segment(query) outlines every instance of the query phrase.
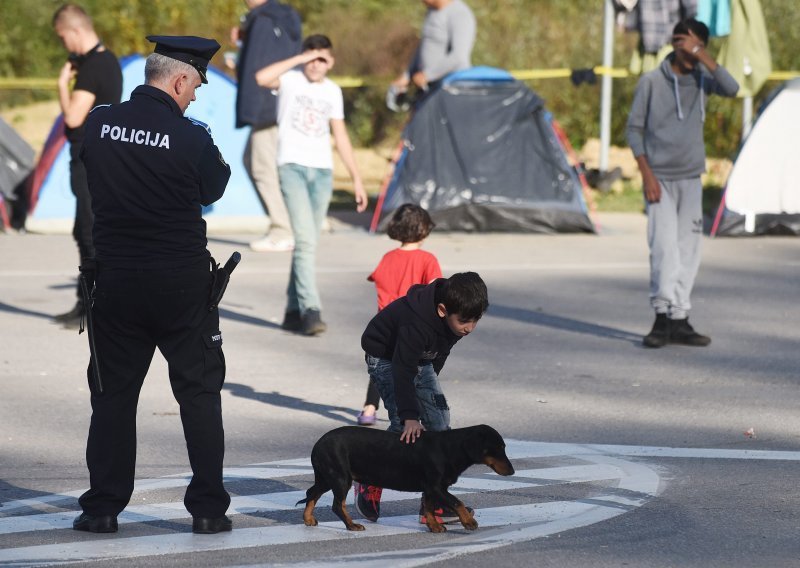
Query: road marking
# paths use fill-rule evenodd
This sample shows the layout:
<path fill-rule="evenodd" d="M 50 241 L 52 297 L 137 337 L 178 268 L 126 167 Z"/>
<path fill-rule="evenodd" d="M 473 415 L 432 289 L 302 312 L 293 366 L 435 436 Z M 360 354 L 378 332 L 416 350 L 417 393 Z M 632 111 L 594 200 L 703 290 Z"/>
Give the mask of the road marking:
<path fill-rule="evenodd" d="M 617 478 L 618 472 L 617 468 L 588 465 L 565 468 L 544 468 L 520 471 L 512 479 L 506 480 L 492 473 L 484 477 L 462 477 L 450 490 L 454 494 L 501 491 L 534 487 L 556 483 L 598 481 Z M 229 514 L 246 514 L 258 511 L 283 511 L 297 509 L 296 503 L 305 497 L 305 491 L 296 490 L 232 497 Z M 35 531 L 71 528 L 76 511 L 67 511 L 0 518 L 0 535 Z M 118 524 L 124 524 L 190 518 L 182 501 L 149 505 L 129 505 L 118 518 Z M 294 470 L 248 467 L 226 469 L 226 478 L 230 481 L 237 479 L 271 479 L 293 475 L 312 475 L 310 460 L 307 468 Z M 382 497 L 382 502 L 409 500 L 409 493 L 385 490 Z M 159 488 L 180 486 L 161 483 L 144 483 L 136 487 Z M 330 492 L 323 496 L 319 503 L 319 507 L 329 507 L 333 500 Z M 9 508 L 19 508 L 19 502 L 9 502 Z M 36 499 L 27 499 L 28 506 L 36 506 Z M 351 504 L 353 496 L 351 492 L 347 498 Z M 525 481 L 516 481 L 525 478 L 532 478 Z M 5 512 L 5 506 L 0 511 Z"/>
<path fill-rule="evenodd" d="M 512 460 L 533 459 L 568 459 L 579 464 L 518 470 L 514 477 L 504 478 L 488 473 L 461 477 L 453 492 L 463 494 L 514 490 L 565 483 L 605 482 L 595 494 L 569 501 L 527 503 L 498 507 L 481 507 L 475 514 L 481 528 L 473 532 L 465 531 L 458 525 L 450 526 L 448 538 L 439 545 L 425 548 L 358 555 L 300 564 L 309 567 L 344 565 L 362 568 L 393 566 L 404 568 L 423 565 L 566 531 L 610 519 L 641 506 L 660 492 L 662 482 L 655 471 L 641 462 L 631 462 L 623 457 L 731 459 L 800 461 L 800 452 L 678 448 L 637 446 L 561 444 L 508 440 L 507 453 Z M 0 549 L 0 564 L 7 566 L 34 566 L 211 551 L 355 538 L 370 539 L 426 532 L 428 528 L 419 524 L 417 515 L 382 517 L 378 523 L 367 523 L 367 530 L 359 533 L 346 531 L 340 521 L 323 522 L 317 527 L 302 526 L 298 510 L 296 524 L 237 529 L 232 532 L 211 537 L 182 532 L 125 538 L 71 533 L 53 533 L 49 540 L 59 540 L 59 534 L 82 538 L 71 542 Z M 72 507 L 75 499 L 82 491 L 64 493 L 5 503 L 0 510 L 0 535 L 69 529 L 77 511 L 24 515 L 19 510 L 48 506 L 68 499 Z M 312 475 L 309 459 L 305 458 L 225 469 L 227 480 L 253 480 Z M 229 515 L 250 514 L 255 512 L 294 510 L 296 501 L 304 497 L 304 491 L 281 491 L 272 493 L 234 497 Z M 129 506 L 119 519 L 121 525 L 125 524 L 190 518 L 181 501 Z M 190 474 L 182 473 L 173 476 L 137 481 L 135 494 L 186 486 Z M 386 490 L 382 501 L 409 500 L 409 494 Z M 329 508 L 332 498 L 328 492 L 321 501 L 319 507 Z"/>

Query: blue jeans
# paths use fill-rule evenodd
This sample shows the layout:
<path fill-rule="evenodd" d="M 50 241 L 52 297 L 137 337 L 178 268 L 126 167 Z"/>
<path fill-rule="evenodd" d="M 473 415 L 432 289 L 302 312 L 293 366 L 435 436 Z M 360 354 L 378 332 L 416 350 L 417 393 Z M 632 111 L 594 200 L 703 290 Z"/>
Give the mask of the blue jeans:
<path fill-rule="evenodd" d="M 432 364 L 426 364 L 418 367 L 418 371 L 414 379 L 414 383 L 420 414 L 420 421 L 428 431 L 441 431 L 450 429 L 450 414 L 447 402 L 439 384 L 438 377 L 434 371 Z M 370 379 L 379 391 L 385 407 L 389 414 L 390 424 L 388 431 L 400 433 L 403 429 L 397 411 L 392 364 L 390 360 L 379 358 L 366 354 L 365 358 Z"/>
<path fill-rule="evenodd" d="M 307 167 L 295 164 L 285 164 L 278 167 L 281 190 L 290 219 L 295 241 L 289 283 L 287 289 L 287 304 L 286 311 L 298 311 L 302 313 L 310 309 L 322 309 L 316 283 L 315 262 L 317 242 L 326 216 L 332 193 L 332 170 Z"/>

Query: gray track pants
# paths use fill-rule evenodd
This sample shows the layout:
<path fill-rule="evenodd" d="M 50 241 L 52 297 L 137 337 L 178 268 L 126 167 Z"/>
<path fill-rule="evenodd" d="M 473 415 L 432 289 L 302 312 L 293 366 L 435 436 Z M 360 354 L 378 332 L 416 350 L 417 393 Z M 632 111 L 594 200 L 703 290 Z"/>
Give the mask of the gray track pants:
<path fill-rule="evenodd" d="M 650 302 L 656 313 L 666 313 L 672 319 L 685 319 L 691 307 L 690 297 L 701 259 L 702 217 L 702 182 L 698 177 L 684 180 L 659 180 L 662 193 L 660 203 L 647 203 L 648 229 L 648 242 L 650 250 Z"/>

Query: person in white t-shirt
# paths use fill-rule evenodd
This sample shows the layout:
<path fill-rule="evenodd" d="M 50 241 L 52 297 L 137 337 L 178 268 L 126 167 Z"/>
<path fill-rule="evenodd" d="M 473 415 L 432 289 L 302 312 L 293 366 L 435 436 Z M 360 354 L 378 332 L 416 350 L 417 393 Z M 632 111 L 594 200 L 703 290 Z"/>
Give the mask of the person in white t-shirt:
<path fill-rule="evenodd" d="M 339 154 L 353 181 L 357 212 L 364 212 L 368 201 L 356 163 L 344 120 L 342 89 L 325 77 L 334 64 L 331 40 L 326 36 L 317 34 L 305 38 L 300 54 L 274 63 L 256 72 L 256 81 L 260 86 L 278 91 L 278 153 L 277 160 L 281 190 L 288 210 L 295 240 L 290 277 L 287 292 L 287 304 L 282 329 L 314 336 L 325 331 L 326 325 L 321 318 L 321 304 L 316 284 L 315 263 L 316 246 L 327 212 L 333 188 L 332 179 L 333 159 L 330 141 L 331 133 Z"/>

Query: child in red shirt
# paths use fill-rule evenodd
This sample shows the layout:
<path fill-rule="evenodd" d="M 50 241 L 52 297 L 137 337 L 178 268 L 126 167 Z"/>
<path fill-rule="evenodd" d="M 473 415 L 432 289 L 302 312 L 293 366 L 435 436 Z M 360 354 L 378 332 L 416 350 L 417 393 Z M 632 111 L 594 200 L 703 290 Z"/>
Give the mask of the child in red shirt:
<path fill-rule="evenodd" d="M 403 204 L 394 213 L 387 227 L 387 234 L 391 239 L 401 242 L 401 246 L 385 254 L 373 272 L 367 279 L 375 283 L 378 299 L 378 312 L 393 301 L 405 295 L 409 288 L 415 284 L 427 284 L 443 275 L 437 259 L 434 255 L 421 249 L 422 244 L 435 226 L 426 210 L 414 204 Z M 380 396 L 375 386 L 370 381 L 364 406 L 357 419 L 359 425 L 370 426 L 375 424 L 377 411 L 380 401 Z"/>

